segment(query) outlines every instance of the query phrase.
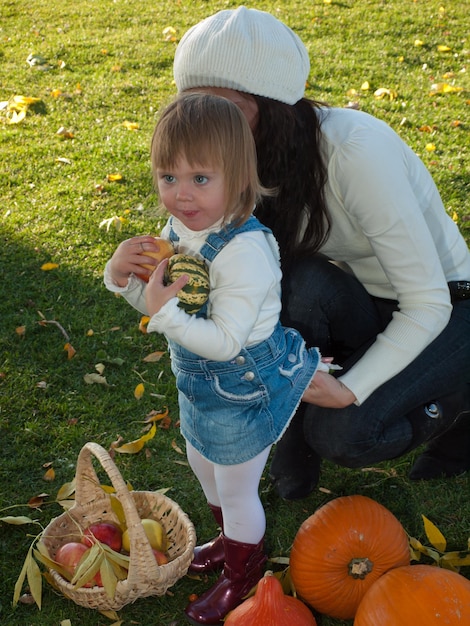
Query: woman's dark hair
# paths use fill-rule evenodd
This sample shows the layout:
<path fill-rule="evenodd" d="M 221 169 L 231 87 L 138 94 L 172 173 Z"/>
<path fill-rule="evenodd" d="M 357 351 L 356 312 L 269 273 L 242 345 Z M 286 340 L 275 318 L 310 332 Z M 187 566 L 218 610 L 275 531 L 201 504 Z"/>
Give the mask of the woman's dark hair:
<path fill-rule="evenodd" d="M 262 223 L 271 228 L 279 243 L 282 259 L 287 262 L 294 257 L 313 255 L 327 239 L 330 228 L 330 218 L 326 206 L 324 190 L 327 178 L 327 171 L 320 152 L 320 121 L 314 109 L 326 105 L 303 98 L 293 106 L 259 96 L 253 96 L 257 103 L 259 112 L 257 126 L 254 133 L 257 149 L 259 178 L 264 187 L 275 188 L 278 192 L 274 197 L 264 197 L 257 206 L 255 213 Z"/>

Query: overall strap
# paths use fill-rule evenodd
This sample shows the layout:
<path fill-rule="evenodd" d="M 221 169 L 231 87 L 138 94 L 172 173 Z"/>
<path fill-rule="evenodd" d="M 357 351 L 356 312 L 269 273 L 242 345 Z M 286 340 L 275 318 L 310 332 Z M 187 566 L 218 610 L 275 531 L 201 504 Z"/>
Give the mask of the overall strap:
<path fill-rule="evenodd" d="M 173 222 L 173 218 L 171 217 L 169 222 L 170 224 L 170 229 L 169 238 L 170 242 L 174 244 L 178 242 L 180 238 L 176 233 L 173 228 L 172 224 Z"/>
<path fill-rule="evenodd" d="M 271 230 L 262 224 L 255 216 L 251 216 L 249 219 L 239 226 L 237 226 L 232 223 L 227 225 L 222 229 L 216 233 L 209 234 L 200 250 L 200 253 L 207 261 L 212 262 L 219 252 L 237 235 L 246 232 L 260 230 L 267 233 L 271 233 Z"/>

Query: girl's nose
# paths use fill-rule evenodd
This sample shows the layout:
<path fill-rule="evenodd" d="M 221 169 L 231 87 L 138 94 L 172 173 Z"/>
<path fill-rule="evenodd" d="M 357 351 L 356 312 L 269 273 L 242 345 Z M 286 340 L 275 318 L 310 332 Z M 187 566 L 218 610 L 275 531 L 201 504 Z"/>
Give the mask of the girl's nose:
<path fill-rule="evenodd" d="M 191 200 L 192 198 L 191 190 L 189 185 L 184 183 L 179 183 L 177 189 L 176 198 L 183 201 L 186 200 Z"/>

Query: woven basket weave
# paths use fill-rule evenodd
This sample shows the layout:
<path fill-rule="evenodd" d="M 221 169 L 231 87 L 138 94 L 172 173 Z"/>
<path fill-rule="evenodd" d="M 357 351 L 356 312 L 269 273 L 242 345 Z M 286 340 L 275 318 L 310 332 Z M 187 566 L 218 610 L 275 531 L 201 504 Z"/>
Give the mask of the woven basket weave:
<path fill-rule="evenodd" d="M 80 541 L 83 530 L 91 524 L 102 521 L 119 521 L 111 506 L 110 496 L 100 487 L 98 478 L 92 463 L 92 456 L 96 457 L 109 477 L 123 508 L 130 539 L 130 562 L 127 579 L 118 581 L 114 598 L 110 598 L 102 587 L 82 588 L 76 589 L 55 570 L 49 569 L 54 584 L 67 598 L 84 607 L 101 610 L 117 610 L 139 598 L 163 595 L 175 582 L 186 574 L 192 559 L 196 538 L 194 527 L 180 506 L 163 494 L 147 491 L 129 491 L 119 471 L 106 450 L 96 443 L 88 442 L 81 450 L 77 459 L 75 502 L 72 508 L 51 521 L 44 531 L 42 540 L 48 550 L 50 558 L 54 559 L 57 551 L 63 544 L 72 541 Z M 161 523 L 168 537 L 168 550 L 169 564 L 158 566 L 141 522 L 142 518 L 153 518 Z"/>

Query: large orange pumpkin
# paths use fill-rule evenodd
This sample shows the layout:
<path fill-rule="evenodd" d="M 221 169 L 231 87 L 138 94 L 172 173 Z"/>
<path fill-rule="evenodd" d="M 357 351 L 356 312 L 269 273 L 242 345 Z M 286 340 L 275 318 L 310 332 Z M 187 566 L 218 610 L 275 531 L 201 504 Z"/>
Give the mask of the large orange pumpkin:
<path fill-rule="evenodd" d="M 383 575 L 366 593 L 357 611 L 354 626 L 403 626 L 409 624 L 415 626 L 468 626 L 470 622 L 470 581 L 457 573 L 431 565 L 412 565 L 394 569 Z"/>
<path fill-rule="evenodd" d="M 320 508 L 301 524 L 294 541 L 290 557 L 290 573 L 298 595 L 318 612 L 340 619 L 352 619 L 365 593 L 379 577 L 389 570 L 410 563 L 410 550 L 407 536 L 401 524 L 391 512 L 376 501 L 361 495 L 355 495 L 336 498 Z"/>
<path fill-rule="evenodd" d="M 224 622 L 224 626 L 316 626 L 317 622 L 311 612 L 306 605 L 296 598 L 284 594 L 281 584 L 271 571 L 267 571 L 264 577 L 259 581 L 255 595 L 245 601 L 231 612 Z"/>

